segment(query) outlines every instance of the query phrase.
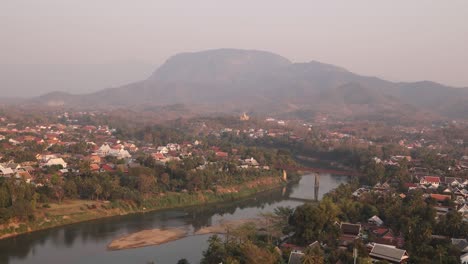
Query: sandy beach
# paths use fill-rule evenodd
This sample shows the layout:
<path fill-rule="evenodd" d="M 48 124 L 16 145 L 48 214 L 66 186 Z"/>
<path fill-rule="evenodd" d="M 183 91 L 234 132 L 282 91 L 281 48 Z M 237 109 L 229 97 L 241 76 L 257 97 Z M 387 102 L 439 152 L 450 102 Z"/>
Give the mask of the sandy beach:
<path fill-rule="evenodd" d="M 170 228 L 168 229 L 158 229 L 144 230 L 117 238 L 110 243 L 107 247 L 110 250 L 119 250 L 136 248 L 163 244 L 189 236 L 188 231 L 180 228 Z M 210 226 L 202 228 L 193 233 L 193 235 L 218 234 L 224 234 L 228 228 L 235 228 L 250 222 L 258 223 L 260 219 L 243 219 L 239 220 L 222 221 L 217 225 Z"/>
<path fill-rule="evenodd" d="M 169 229 L 159 229 L 145 230 L 123 236 L 114 240 L 106 247 L 110 250 L 118 250 L 136 248 L 155 245 L 159 245 L 165 243 L 179 239 L 187 236 L 187 231 L 179 228 L 173 228 Z"/>

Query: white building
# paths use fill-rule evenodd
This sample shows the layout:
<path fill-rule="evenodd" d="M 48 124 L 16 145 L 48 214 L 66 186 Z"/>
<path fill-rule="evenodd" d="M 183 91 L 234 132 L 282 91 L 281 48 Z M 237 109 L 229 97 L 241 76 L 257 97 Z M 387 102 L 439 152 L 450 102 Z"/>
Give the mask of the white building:
<path fill-rule="evenodd" d="M 157 152 L 164 154 L 168 154 L 169 150 L 166 146 L 160 146 L 157 148 Z"/>
<path fill-rule="evenodd" d="M 11 168 L 2 166 L 1 164 L 0 167 L 0 176 L 7 177 L 11 177 L 14 173 L 14 172 Z"/>
<path fill-rule="evenodd" d="M 108 156 L 112 156 L 117 158 L 120 159 L 124 159 L 131 158 L 131 154 L 126 150 L 122 148 L 120 149 L 114 150 L 116 149 L 111 149 L 109 153 L 108 152 Z"/>
<path fill-rule="evenodd" d="M 56 166 L 60 165 L 64 168 L 68 167 L 67 166 L 67 163 L 61 158 L 52 158 L 48 160 L 44 165 L 45 166 Z"/>
<path fill-rule="evenodd" d="M 98 152 L 96 152 L 98 156 L 103 157 L 107 156 L 110 153 L 111 149 L 109 145 L 108 144 L 104 144 L 96 151 Z"/>
<path fill-rule="evenodd" d="M 465 254 L 460 257 L 460 262 L 463 264 L 468 264 L 468 253 Z"/>

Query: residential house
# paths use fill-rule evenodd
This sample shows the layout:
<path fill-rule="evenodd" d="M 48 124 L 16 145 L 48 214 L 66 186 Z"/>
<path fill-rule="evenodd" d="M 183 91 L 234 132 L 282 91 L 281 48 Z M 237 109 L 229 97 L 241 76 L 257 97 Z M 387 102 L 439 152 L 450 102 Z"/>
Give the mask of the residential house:
<path fill-rule="evenodd" d="M 24 180 L 25 182 L 30 183 L 31 183 L 32 179 L 33 179 L 30 173 L 26 171 L 20 171 L 22 172 L 17 172 L 16 177 L 16 178 L 20 178 Z"/>
<path fill-rule="evenodd" d="M 96 152 L 99 157 L 105 157 L 110 153 L 111 149 L 111 147 L 107 144 L 106 143 L 102 145 L 97 151 L 98 152 Z"/>
<path fill-rule="evenodd" d="M 468 253 L 468 241 L 465 239 L 459 239 L 453 238 L 451 239 L 452 245 L 453 245 L 459 249 L 462 253 Z"/>
<path fill-rule="evenodd" d="M 289 257 L 288 264 L 303 264 L 302 259 L 304 255 L 303 250 L 302 248 L 293 245 L 287 244 L 286 243 L 284 247 L 286 247 L 292 250 Z M 315 241 L 307 246 L 307 248 L 321 247 L 320 243 L 317 241 Z"/>
<path fill-rule="evenodd" d="M 288 264 L 302 264 L 302 259 L 304 255 L 305 254 L 300 251 L 292 251 L 290 254 L 288 262 Z"/>
<path fill-rule="evenodd" d="M 374 240 L 375 243 L 400 247 L 403 247 L 405 241 L 402 235 L 396 236 L 392 230 L 387 228 L 381 227 L 378 228 L 373 230 L 372 233 L 376 236 Z"/>
<path fill-rule="evenodd" d="M 259 164 L 252 156 L 250 159 L 246 159 L 242 161 L 245 165 L 252 166 L 257 167 L 255 166 L 259 166 Z"/>
<path fill-rule="evenodd" d="M 463 264 L 468 264 L 468 253 L 464 254 L 460 257 L 460 263 Z"/>
<path fill-rule="evenodd" d="M 392 263 L 406 263 L 409 258 L 409 256 L 406 251 L 406 250 L 396 248 L 395 246 L 392 246 L 380 244 L 375 243 L 369 255 L 374 261 L 386 261 Z"/>
<path fill-rule="evenodd" d="M 100 164 L 101 162 L 101 157 L 97 155 L 93 155 L 89 156 L 89 159 L 92 164 Z"/>
<path fill-rule="evenodd" d="M 444 189 L 443 192 L 443 193 L 448 195 L 452 194 L 453 191 L 452 190 L 450 187 L 448 187 Z"/>
<path fill-rule="evenodd" d="M 437 220 L 440 216 L 444 216 L 448 214 L 446 213 L 448 213 L 450 208 L 446 206 L 434 206 L 432 207 L 436 210 Z"/>
<path fill-rule="evenodd" d="M 43 165 L 46 166 L 57 166 L 61 165 L 63 169 L 67 167 L 67 163 L 61 158 L 51 158 Z"/>
<path fill-rule="evenodd" d="M 90 164 L 90 170 L 93 171 L 99 171 L 100 167 L 98 164 L 94 163 Z"/>
<path fill-rule="evenodd" d="M 340 245 L 346 246 L 353 243 L 354 241 L 360 237 L 361 230 L 361 226 L 360 224 L 342 223 L 341 222 L 340 227 L 342 233 L 339 240 L 340 240 Z"/>
<path fill-rule="evenodd" d="M 166 146 L 169 151 L 179 151 L 180 149 L 180 145 L 178 144 L 172 143 L 168 143 L 170 144 L 166 144 L 168 145 Z"/>
<path fill-rule="evenodd" d="M 378 225 L 376 226 L 381 226 L 385 223 L 376 215 L 374 215 L 374 216 L 368 219 L 368 223 L 371 224 Z"/>
<path fill-rule="evenodd" d="M 450 195 L 434 194 L 430 194 L 429 197 L 435 200 L 439 203 L 441 203 L 447 200 L 451 200 L 451 196 Z"/>
<path fill-rule="evenodd" d="M 126 159 L 131 158 L 131 154 L 126 150 L 122 148 L 118 149 L 111 149 L 111 151 L 107 154 L 110 156 L 116 157 L 118 159 Z"/>
<path fill-rule="evenodd" d="M 116 168 L 117 167 L 113 164 L 110 163 L 102 165 L 101 170 L 99 171 L 104 172 L 114 172 Z"/>
<path fill-rule="evenodd" d="M 456 187 L 460 187 L 462 184 L 462 180 L 458 178 L 452 177 L 445 177 L 445 181 L 444 182 L 447 186 Z"/>
<path fill-rule="evenodd" d="M 459 205 L 462 205 L 466 203 L 466 199 L 464 197 L 460 196 L 456 196 L 455 203 Z"/>
<path fill-rule="evenodd" d="M 161 161 L 165 159 L 165 157 L 163 153 L 158 152 L 156 153 L 151 154 L 151 155 L 155 161 Z"/>
<path fill-rule="evenodd" d="M 405 183 L 404 185 L 407 189 L 408 187 L 408 191 L 414 190 L 418 188 L 418 185 L 414 183 Z"/>
<path fill-rule="evenodd" d="M 0 166 L 0 176 L 7 177 L 11 177 L 14 173 L 14 171 L 10 168 L 6 166 L 5 167 L 1 165 Z"/>
<path fill-rule="evenodd" d="M 390 186 L 388 183 L 389 182 L 386 182 L 382 184 L 380 183 L 378 183 L 372 188 L 376 191 L 382 191 L 380 192 L 384 191 L 389 190 Z"/>
<path fill-rule="evenodd" d="M 157 149 L 158 152 L 163 154 L 167 154 L 169 151 L 169 149 L 165 146 L 159 146 Z"/>
<path fill-rule="evenodd" d="M 468 215 L 468 205 L 466 204 L 465 204 L 462 206 L 457 210 L 458 212 L 459 213 L 464 216 L 464 215 Z"/>
<path fill-rule="evenodd" d="M 458 197 L 468 198 L 468 191 L 465 189 L 459 189 L 457 188 L 453 190 L 453 194 Z"/>
<path fill-rule="evenodd" d="M 215 156 L 219 158 L 226 158 L 228 157 L 228 153 L 227 152 L 217 151 L 219 152 L 215 152 Z"/>
<path fill-rule="evenodd" d="M 359 198 L 361 195 L 370 191 L 369 188 L 363 187 L 362 187 L 358 189 L 352 193 L 352 196 L 356 198 Z"/>
<path fill-rule="evenodd" d="M 421 178 L 420 183 L 421 184 L 426 185 L 430 185 L 436 188 L 438 188 L 441 182 L 440 177 L 436 176 L 425 176 Z"/>

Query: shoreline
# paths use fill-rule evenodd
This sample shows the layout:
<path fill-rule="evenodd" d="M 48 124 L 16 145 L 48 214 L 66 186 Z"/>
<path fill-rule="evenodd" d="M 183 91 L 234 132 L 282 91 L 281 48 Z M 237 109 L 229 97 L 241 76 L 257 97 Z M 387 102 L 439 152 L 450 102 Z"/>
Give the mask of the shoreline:
<path fill-rule="evenodd" d="M 162 198 L 172 198 L 177 197 L 179 200 L 179 204 L 154 206 L 150 207 L 141 206 L 138 208 L 131 207 L 127 209 L 122 206 L 117 208 L 107 209 L 102 210 L 103 207 L 112 203 L 105 201 L 70 200 L 69 203 L 80 202 L 85 205 L 100 206 L 94 211 L 89 209 L 78 216 L 80 218 L 75 218 L 65 215 L 59 215 L 54 218 L 55 222 L 49 221 L 47 218 L 39 224 L 37 220 L 33 223 L 18 223 L 10 224 L 10 226 L 23 229 L 25 231 L 7 233 L 0 236 L 0 240 L 2 240 L 28 234 L 38 231 L 42 231 L 74 224 L 114 217 L 121 216 L 167 210 L 185 208 L 189 208 L 204 205 L 211 205 L 220 204 L 228 202 L 239 201 L 256 195 L 265 192 L 280 188 L 294 182 L 292 181 L 284 182 L 280 177 L 263 177 L 261 178 L 230 187 L 235 192 L 219 193 L 213 194 L 208 191 L 199 191 L 191 194 L 181 193 L 173 193 L 165 194 Z M 180 201 L 182 196 L 188 196 L 184 198 L 191 199 L 189 203 L 183 203 L 187 200 Z M 157 201 L 160 196 L 155 199 L 149 199 L 144 202 Z M 270 184 L 264 184 L 263 180 L 270 180 Z M 12 227 L 7 227 L 0 230 L 1 232 Z M 197 199 L 200 195 L 204 198 L 203 200 Z M 131 204 L 123 203 L 127 206 L 131 206 Z M 118 204 L 121 205 L 122 201 L 118 201 Z"/>

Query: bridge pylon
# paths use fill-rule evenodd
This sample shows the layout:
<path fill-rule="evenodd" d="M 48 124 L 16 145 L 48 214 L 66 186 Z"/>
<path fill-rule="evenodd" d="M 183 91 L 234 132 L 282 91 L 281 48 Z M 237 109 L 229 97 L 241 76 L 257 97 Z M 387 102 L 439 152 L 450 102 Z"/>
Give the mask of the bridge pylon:
<path fill-rule="evenodd" d="M 315 201 L 318 201 L 319 190 L 320 182 L 320 176 L 319 174 L 315 172 L 314 175 L 314 197 Z"/>

